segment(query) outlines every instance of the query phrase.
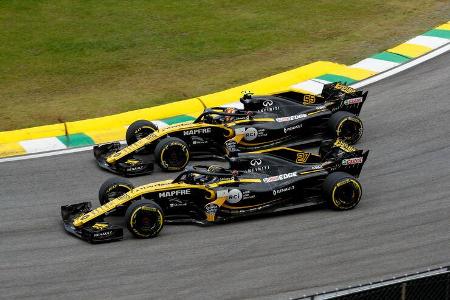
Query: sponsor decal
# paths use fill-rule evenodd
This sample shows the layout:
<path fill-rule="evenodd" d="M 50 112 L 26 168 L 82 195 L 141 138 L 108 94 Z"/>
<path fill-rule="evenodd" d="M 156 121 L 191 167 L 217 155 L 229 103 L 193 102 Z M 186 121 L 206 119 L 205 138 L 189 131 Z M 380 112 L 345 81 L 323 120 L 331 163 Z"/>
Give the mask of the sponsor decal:
<path fill-rule="evenodd" d="M 278 194 L 294 190 L 295 188 L 295 186 L 291 186 L 287 187 L 279 189 L 273 190 L 273 194 L 274 196 Z"/>
<path fill-rule="evenodd" d="M 276 118 L 276 122 L 284 122 L 296 120 L 304 118 L 308 117 L 307 116 L 307 114 L 297 114 L 299 115 L 295 115 L 286 117 Z"/>
<path fill-rule="evenodd" d="M 256 195 L 251 193 L 251 192 L 247 190 L 248 191 L 244 191 L 243 194 L 243 199 L 253 199 L 257 196 Z"/>
<path fill-rule="evenodd" d="M 228 197 L 227 202 L 230 203 L 234 204 L 240 202 L 242 200 L 243 196 L 242 192 L 240 190 L 236 189 L 230 189 L 232 190 L 228 191 Z"/>
<path fill-rule="evenodd" d="M 334 146 L 338 147 L 347 152 L 352 152 L 357 151 L 357 149 L 349 145 L 341 140 L 339 140 L 339 139 L 335 141 Z"/>
<path fill-rule="evenodd" d="M 355 89 L 345 85 L 338 83 L 334 86 L 335 89 L 340 90 L 346 93 L 355 93 L 356 91 Z"/>
<path fill-rule="evenodd" d="M 219 208 L 219 206 L 217 204 L 213 203 L 209 203 L 205 205 L 205 210 L 207 214 L 214 215 L 216 214 Z"/>
<path fill-rule="evenodd" d="M 208 128 L 203 128 L 188 130 L 184 131 L 183 134 L 184 136 L 191 135 L 202 134 L 206 134 L 211 133 L 211 129 L 210 127 Z"/>
<path fill-rule="evenodd" d="M 342 161 L 342 165 L 344 166 L 348 165 L 359 164 L 363 162 L 363 157 L 358 157 L 356 158 L 345 159 Z"/>
<path fill-rule="evenodd" d="M 317 166 L 313 166 L 311 169 L 313 170 L 322 169 L 322 165 L 315 165 Z"/>
<path fill-rule="evenodd" d="M 94 233 L 93 236 L 94 238 L 103 237 L 107 237 L 111 235 L 113 231 L 111 229 L 110 231 L 101 232 L 97 233 Z"/>
<path fill-rule="evenodd" d="M 326 109 L 326 106 L 322 105 L 318 106 L 314 109 L 318 110 L 321 110 Z"/>
<path fill-rule="evenodd" d="M 200 140 L 196 139 L 197 140 L 193 140 L 192 143 L 194 145 L 205 144 L 209 143 L 208 142 L 204 140 Z"/>
<path fill-rule="evenodd" d="M 265 129 L 258 129 L 258 133 L 257 136 L 259 137 L 263 137 L 267 136 L 267 133 Z"/>
<path fill-rule="evenodd" d="M 237 203 L 241 201 L 243 197 L 243 194 L 241 190 L 237 189 L 232 189 L 230 190 L 221 190 L 217 191 L 217 198 L 227 197 L 227 202 L 233 204 Z"/>
<path fill-rule="evenodd" d="M 262 109 L 258 110 L 258 112 L 267 112 L 278 111 L 280 109 L 279 106 L 273 106 L 271 107 L 266 107 Z"/>
<path fill-rule="evenodd" d="M 270 166 L 260 166 L 258 167 L 250 168 L 245 171 L 246 173 L 261 172 L 265 171 L 270 169 Z"/>
<path fill-rule="evenodd" d="M 265 107 L 272 106 L 273 105 L 273 101 L 271 100 L 266 100 L 263 102 L 263 106 Z"/>
<path fill-rule="evenodd" d="M 136 171 L 141 170 L 145 167 L 142 165 L 141 166 L 131 167 L 127 168 L 127 171 Z"/>
<path fill-rule="evenodd" d="M 344 100 L 344 104 L 347 105 L 357 104 L 362 102 L 363 100 L 363 98 L 362 97 L 359 97 L 355 98 Z"/>
<path fill-rule="evenodd" d="M 302 124 L 300 124 L 290 127 L 284 128 L 284 133 L 286 133 L 293 130 L 297 129 L 302 128 Z"/>
<path fill-rule="evenodd" d="M 256 128 L 250 127 L 251 128 L 247 128 L 245 131 L 244 139 L 247 141 L 251 141 L 256 139 L 258 135 L 258 132 Z"/>
<path fill-rule="evenodd" d="M 297 172 L 290 172 L 292 173 L 287 173 L 275 176 L 273 176 L 266 178 L 263 179 L 263 182 L 269 183 L 270 182 L 274 182 L 291 178 L 297 176 Z"/>
<path fill-rule="evenodd" d="M 296 163 L 305 163 L 309 157 L 310 155 L 310 153 L 303 152 L 299 152 L 298 154 L 297 152 Z"/>
<path fill-rule="evenodd" d="M 279 106 L 273 106 L 274 104 L 275 103 L 271 100 L 265 100 L 262 102 L 262 106 L 263 104 L 264 108 L 258 110 L 258 112 L 265 112 L 278 111 L 280 109 Z"/>
<path fill-rule="evenodd" d="M 183 201 L 176 199 L 172 199 L 174 200 L 169 200 L 169 206 L 172 207 L 183 207 L 187 206 L 187 203 L 184 201 Z"/>
<path fill-rule="evenodd" d="M 231 139 L 232 140 L 227 140 L 225 143 L 225 148 L 226 148 L 228 152 L 237 152 L 238 150 L 237 143 L 236 141 Z"/>
<path fill-rule="evenodd" d="M 189 189 L 185 189 L 181 190 L 177 190 L 169 191 L 159 192 L 158 196 L 160 197 L 158 198 L 164 198 L 178 196 L 186 195 L 190 195 L 191 194 L 191 190 Z"/>
<path fill-rule="evenodd" d="M 262 160 L 260 159 L 254 159 L 250 161 L 250 165 L 253 166 L 258 166 L 262 164 Z"/>

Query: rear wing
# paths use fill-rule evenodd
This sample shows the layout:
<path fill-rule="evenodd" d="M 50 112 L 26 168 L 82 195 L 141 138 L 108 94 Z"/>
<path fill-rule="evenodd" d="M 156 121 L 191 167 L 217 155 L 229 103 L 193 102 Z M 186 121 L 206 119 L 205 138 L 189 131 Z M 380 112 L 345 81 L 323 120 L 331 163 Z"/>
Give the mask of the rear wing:
<path fill-rule="evenodd" d="M 347 144 L 341 140 L 337 139 L 338 140 L 324 141 L 321 145 L 319 151 L 323 161 L 322 167 L 329 170 L 330 172 L 341 171 L 345 172 L 358 177 L 367 158 L 370 151 L 364 151 L 356 148 Z"/>
<path fill-rule="evenodd" d="M 335 82 L 333 83 L 325 84 L 320 95 L 306 94 L 301 92 L 291 91 L 276 94 L 273 96 L 277 96 L 290 99 L 304 105 L 321 104 L 328 102 L 327 105 L 333 111 L 341 110 L 350 112 L 356 115 L 358 115 L 367 96 L 368 92 L 359 91 L 340 82 Z"/>

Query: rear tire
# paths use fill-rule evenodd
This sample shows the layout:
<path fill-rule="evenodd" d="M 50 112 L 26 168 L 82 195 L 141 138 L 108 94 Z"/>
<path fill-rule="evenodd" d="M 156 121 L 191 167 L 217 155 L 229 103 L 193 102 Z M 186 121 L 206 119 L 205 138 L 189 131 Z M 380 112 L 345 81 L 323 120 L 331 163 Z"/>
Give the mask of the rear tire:
<path fill-rule="evenodd" d="M 145 120 L 139 120 L 132 123 L 128 128 L 126 132 L 126 141 L 128 145 L 134 144 L 136 142 L 146 137 L 157 130 L 159 128 L 153 122 Z M 153 149 L 147 146 L 143 148 L 136 151 L 136 153 L 142 154 L 146 154 L 151 153 Z"/>
<path fill-rule="evenodd" d="M 363 124 L 359 117 L 351 113 L 344 111 L 338 111 L 332 115 L 328 121 L 328 127 L 330 131 L 334 134 L 334 136 L 344 141 L 349 144 L 355 144 L 362 137 L 363 133 Z"/>
<path fill-rule="evenodd" d="M 162 139 L 156 146 L 155 149 L 155 159 L 158 163 L 162 170 L 167 171 L 178 171 L 183 170 L 189 161 L 190 155 L 187 143 L 182 140 L 178 138 L 172 137 Z"/>
<path fill-rule="evenodd" d="M 361 198 L 362 194 L 362 189 L 361 185 L 357 179 L 353 176 L 349 174 L 342 172 L 336 172 L 328 175 L 323 184 L 323 195 L 329 207 L 336 210 L 348 210 L 354 208 L 359 202 Z"/>
<path fill-rule="evenodd" d="M 135 237 L 144 239 L 148 238 L 152 238 L 157 236 L 161 230 L 164 224 L 164 216 L 163 212 L 161 208 L 158 204 L 150 200 L 145 199 L 134 202 L 130 205 L 127 210 L 125 216 L 126 224 L 128 229 Z"/>
<path fill-rule="evenodd" d="M 101 205 L 103 205 L 118 197 L 119 197 L 133 189 L 134 185 L 129 181 L 125 179 L 117 177 L 112 177 L 105 181 L 101 186 L 99 190 L 99 201 Z M 122 205 L 109 212 L 108 215 L 123 216 L 129 204 L 127 205 Z"/>

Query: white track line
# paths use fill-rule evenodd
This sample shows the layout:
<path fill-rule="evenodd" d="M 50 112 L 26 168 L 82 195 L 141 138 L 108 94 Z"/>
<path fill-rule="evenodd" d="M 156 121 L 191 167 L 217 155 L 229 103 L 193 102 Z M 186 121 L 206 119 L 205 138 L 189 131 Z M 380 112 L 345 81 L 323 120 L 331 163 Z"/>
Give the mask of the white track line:
<path fill-rule="evenodd" d="M 436 49 L 418 58 L 387 71 L 376 75 L 351 85 L 351 87 L 355 88 L 359 88 L 376 82 L 401 72 L 429 60 L 446 52 L 450 50 L 450 43 L 446 45 Z M 35 158 L 39 158 L 74 153 L 92 150 L 92 145 L 87 147 L 66 149 L 67 150 L 62 150 L 44 153 L 26 155 L 14 157 L 0 159 L 0 163 L 2 162 L 6 162 L 24 160 Z"/>

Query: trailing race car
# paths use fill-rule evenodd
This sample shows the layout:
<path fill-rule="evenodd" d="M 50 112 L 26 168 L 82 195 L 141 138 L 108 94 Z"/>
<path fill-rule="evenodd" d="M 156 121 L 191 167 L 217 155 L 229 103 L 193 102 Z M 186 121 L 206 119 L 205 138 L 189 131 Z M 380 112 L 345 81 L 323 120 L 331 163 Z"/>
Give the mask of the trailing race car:
<path fill-rule="evenodd" d="M 248 152 L 256 151 L 294 142 L 298 145 L 303 145 L 317 143 L 325 139 L 339 138 L 350 144 L 356 143 L 363 135 L 363 123 L 358 117 L 368 92 L 357 91 L 350 87 L 337 83 L 325 85 L 321 96 L 290 92 L 269 96 L 254 96 L 246 93 L 241 99 L 244 109 L 214 107 L 207 109 L 192 123 L 175 125 L 159 129 L 150 121 L 140 120 L 130 125 L 126 134 L 127 146 L 123 148 L 118 142 L 94 146 L 94 155 L 100 167 L 121 175 L 132 176 L 152 173 L 155 160 L 164 171 L 182 171 L 192 156 L 223 156 L 226 152 L 225 142 L 234 138 L 240 151 Z"/>
<path fill-rule="evenodd" d="M 125 179 L 115 177 L 108 180 L 101 186 L 99 193 L 100 207 L 93 209 L 90 201 L 61 207 L 61 212 L 65 230 L 70 233 L 89 242 L 98 243 L 123 239 L 123 227 L 105 222 L 104 218 L 111 215 L 124 216 L 127 228 L 136 238 L 150 238 L 158 235 L 165 223 L 188 222 L 206 225 L 249 216 L 320 204 L 325 204 L 330 208 L 338 210 L 346 210 L 354 208 L 360 201 L 362 194 L 362 188 L 357 178 L 368 155 L 368 151 L 364 152 L 337 140 L 338 141 L 322 143 L 320 156 L 287 147 L 277 148 L 260 153 L 236 153 L 230 159 L 230 168 L 215 166 L 203 166 L 189 167 L 173 180 L 160 181 L 136 187 Z"/>

